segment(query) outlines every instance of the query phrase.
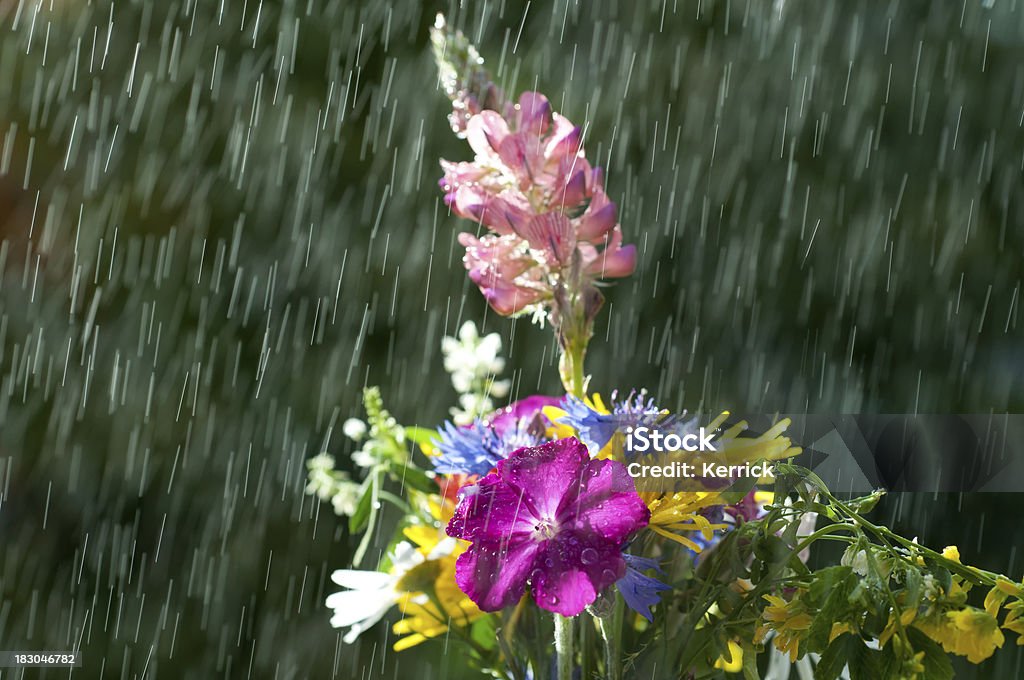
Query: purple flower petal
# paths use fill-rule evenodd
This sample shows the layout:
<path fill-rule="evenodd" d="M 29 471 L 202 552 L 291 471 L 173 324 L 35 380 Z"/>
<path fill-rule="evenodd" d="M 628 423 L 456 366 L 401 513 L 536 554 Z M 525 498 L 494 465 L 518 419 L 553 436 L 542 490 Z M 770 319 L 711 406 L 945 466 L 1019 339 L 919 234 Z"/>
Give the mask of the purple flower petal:
<path fill-rule="evenodd" d="M 528 160 L 529 152 L 527 141 L 523 135 L 514 133 L 504 138 L 496 150 L 503 164 L 519 177 L 529 177 L 529 172 Z"/>
<path fill-rule="evenodd" d="M 460 490 L 462 498 L 446 528 L 446 533 L 450 536 L 470 541 L 489 540 L 493 543 L 510 540 L 515 534 L 531 535 L 536 519 L 524 501 L 523 492 L 502 482 L 497 474 L 491 473 L 481 479 L 475 484 L 467 486 Z"/>
<path fill-rule="evenodd" d="M 578 220 L 577 237 L 581 240 L 585 240 L 599 245 L 604 242 L 605 235 L 615 227 L 617 222 L 617 209 L 614 203 L 610 202 L 602 193 L 595 196 L 584 215 Z"/>
<path fill-rule="evenodd" d="M 560 509 L 559 517 L 570 514 L 576 517 L 577 526 L 585 524 L 589 532 L 601 536 L 606 542 L 618 546 L 634 531 L 647 525 L 651 512 L 636 492 L 633 479 L 622 464 L 612 460 L 592 460 L 587 463 L 577 498 L 564 500 L 568 506 Z"/>
<path fill-rule="evenodd" d="M 535 516 L 539 519 L 554 521 L 563 498 L 571 492 L 576 495 L 582 480 L 583 467 L 590 460 L 587 448 L 574 438 L 567 438 L 536 447 L 523 449 L 497 464 L 497 473 L 505 483 L 521 491 Z"/>
<path fill-rule="evenodd" d="M 555 197 L 560 207 L 566 209 L 571 209 L 581 204 L 586 198 L 586 174 L 584 169 L 578 169 L 566 182 L 560 191 L 556 192 Z"/>
<path fill-rule="evenodd" d="M 533 395 L 517 401 L 498 411 L 489 418 L 491 424 L 499 434 L 503 434 L 508 429 L 516 426 L 520 419 L 531 419 L 541 412 L 545 406 L 557 406 L 561 404 L 563 399 L 559 397 L 553 397 L 541 395 Z"/>
<path fill-rule="evenodd" d="M 526 238 L 532 248 L 550 253 L 554 260 L 563 264 L 567 262 L 576 245 L 574 230 L 570 221 L 566 216 L 558 213 L 550 212 L 535 216 L 519 229 L 519 234 Z"/>
<path fill-rule="evenodd" d="M 542 551 L 543 545 L 526 536 L 518 535 L 512 540 L 505 542 L 480 541 L 459 556 L 456 563 L 456 584 L 482 611 L 496 611 L 515 603 L 523 596 L 529 578 L 535 567 L 536 558 Z"/>
<path fill-rule="evenodd" d="M 580 150 L 582 138 L 582 130 L 560 114 L 553 114 L 554 129 L 546 144 L 545 155 L 551 158 L 556 159 L 568 156 L 576 156 Z"/>
<path fill-rule="evenodd" d="M 532 584 L 534 599 L 541 608 L 567 616 L 575 616 L 595 600 L 599 592 L 615 583 L 625 573 L 626 565 L 617 546 L 593 538 L 579 532 L 568 530 L 560 533 L 546 544 L 544 552 L 540 557 L 543 562 L 535 575 Z"/>

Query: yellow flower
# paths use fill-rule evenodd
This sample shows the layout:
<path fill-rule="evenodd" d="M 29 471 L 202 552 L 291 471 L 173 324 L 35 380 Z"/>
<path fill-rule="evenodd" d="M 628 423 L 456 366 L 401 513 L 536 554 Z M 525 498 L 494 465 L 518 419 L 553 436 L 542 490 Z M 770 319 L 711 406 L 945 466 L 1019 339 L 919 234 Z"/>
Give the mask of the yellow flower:
<path fill-rule="evenodd" d="M 986 611 L 972 607 L 965 607 L 917 620 L 913 625 L 941 645 L 946 652 L 966 657 L 971 663 L 979 663 L 993 654 L 995 649 L 1003 645 L 1004 637 L 994 616 Z"/>
<path fill-rule="evenodd" d="M 1018 600 L 1005 606 L 1008 611 L 1002 627 L 1018 634 L 1017 645 L 1024 646 L 1024 601 Z"/>
<path fill-rule="evenodd" d="M 741 671 L 743 667 L 743 652 L 742 647 L 734 641 L 728 640 L 728 658 L 721 656 L 714 662 L 714 668 L 722 670 L 729 673 L 737 673 Z"/>
<path fill-rule="evenodd" d="M 447 632 L 450 625 L 465 627 L 484 615 L 455 583 L 455 567 L 458 556 L 464 552 L 469 543 L 446 536 L 443 528 L 452 514 L 452 504 L 440 496 L 432 495 L 427 500 L 431 516 L 435 521 L 435 525 L 413 525 L 403 529 L 404 535 L 415 544 L 425 560 L 405 573 L 395 586 L 403 595 L 397 603 L 405 617 L 393 625 L 393 632 L 402 636 L 394 644 L 394 651 L 400 651 Z"/>
<path fill-rule="evenodd" d="M 958 563 L 960 563 L 960 556 L 959 551 L 957 546 L 948 546 L 943 549 L 942 554 L 943 557 Z"/>
<path fill-rule="evenodd" d="M 842 622 L 834 622 L 831 628 L 828 641 L 830 643 L 836 638 L 845 633 L 853 633 L 852 627 L 848 623 Z"/>
<path fill-rule="evenodd" d="M 792 446 L 790 438 L 782 436 L 791 423 L 790 419 L 782 419 L 758 437 L 739 437 L 741 433 L 745 432 L 749 426 L 745 421 L 735 424 L 714 440 L 719 449 L 718 454 L 723 464 L 739 464 L 761 460 L 773 461 L 794 457 L 801 453 L 802 448 Z M 730 414 L 726 411 L 719 415 L 706 429 L 711 431 L 718 428 Z M 763 479 L 762 483 L 770 483 L 772 479 Z"/>
<path fill-rule="evenodd" d="M 445 634 L 451 626 L 465 627 L 485 615 L 458 587 L 455 582 L 456 552 L 441 559 L 424 563 L 420 568 L 433 564 L 432 582 L 424 588 L 432 590 L 433 597 L 426 599 L 408 596 L 399 602 L 399 607 L 405 616 L 393 625 L 393 632 L 401 636 L 393 645 L 394 651 L 401 651 L 416 645 L 428 639 Z M 457 552 L 461 552 L 466 548 L 461 545 Z M 413 575 L 414 569 L 403 581 Z"/>
<path fill-rule="evenodd" d="M 789 655 L 791 663 L 796 661 L 799 655 L 799 643 L 807 633 L 814 619 L 796 595 L 793 600 L 787 602 L 780 597 L 772 595 L 763 595 L 764 599 L 770 603 L 761 614 L 762 622 L 755 630 L 754 641 L 756 645 L 765 640 L 770 630 L 775 632 L 773 643 L 778 650 Z"/>
<path fill-rule="evenodd" d="M 1007 595 L 1016 597 L 1016 598 L 1024 600 L 1024 583 L 1015 583 L 1000 575 L 997 579 L 995 587 Z"/>
<path fill-rule="evenodd" d="M 722 503 L 718 492 L 678 492 L 664 495 L 656 492 L 641 492 L 640 496 L 648 506 L 651 516 L 647 528 L 664 537 L 679 543 L 695 552 L 701 552 L 701 545 L 678 532 L 700 531 L 705 540 L 710 540 L 715 529 L 722 529 L 727 526 L 723 524 L 713 524 L 698 512 L 705 507 Z"/>
<path fill-rule="evenodd" d="M 901 671 L 902 671 L 901 677 L 909 678 L 911 680 L 916 680 L 916 678 L 923 676 L 926 671 L 923 661 L 925 656 L 925 651 L 915 653 L 912 657 L 903 659 Z"/>
<path fill-rule="evenodd" d="M 907 627 L 915 620 L 917 613 L 917 609 L 906 609 L 899 614 L 897 625 L 897 618 L 893 612 L 890 612 L 887 624 L 879 636 L 879 643 L 881 647 L 885 646 L 898 629 Z"/>

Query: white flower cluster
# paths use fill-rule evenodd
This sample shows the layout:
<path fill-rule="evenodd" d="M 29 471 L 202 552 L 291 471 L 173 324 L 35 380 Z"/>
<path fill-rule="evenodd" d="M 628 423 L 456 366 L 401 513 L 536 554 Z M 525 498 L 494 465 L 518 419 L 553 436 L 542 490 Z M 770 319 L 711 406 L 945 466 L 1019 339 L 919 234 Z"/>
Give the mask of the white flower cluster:
<path fill-rule="evenodd" d="M 342 424 L 342 431 L 348 438 L 357 444 L 361 444 L 361 448 L 353 452 L 351 456 L 352 461 L 358 466 L 365 469 L 371 468 L 388 459 L 394 453 L 392 444 L 396 442 L 400 443 L 404 442 L 404 429 L 396 422 L 394 418 L 389 416 L 381 428 L 375 429 L 359 418 L 349 418 Z M 380 438 L 380 429 L 386 430 L 393 438 L 394 442 Z"/>
<path fill-rule="evenodd" d="M 306 488 L 306 493 L 316 495 L 321 501 L 330 501 L 337 515 L 351 516 L 355 511 L 360 495 L 360 485 L 352 481 L 346 472 L 334 469 L 335 460 L 329 453 L 322 453 L 307 461 L 308 475 L 308 482 Z"/>
<path fill-rule="evenodd" d="M 442 352 L 444 356 L 444 366 L 451 376 L 453 386 L 459 394 L 459 406 L 449 409 L 457 426 L 469 424 L 476 418 L 494 410 L 492 397 L 500 399 L 508 395 L 510 380 L 497 380 L 496 376 L 504 370 L 505 360 L 500 355 L 502 345 L 500 336 L 495 332 L 481 337 L 475 324 L 467 320 L 458 331 L 458 338 L 447 336 L 442 339 Z"/>

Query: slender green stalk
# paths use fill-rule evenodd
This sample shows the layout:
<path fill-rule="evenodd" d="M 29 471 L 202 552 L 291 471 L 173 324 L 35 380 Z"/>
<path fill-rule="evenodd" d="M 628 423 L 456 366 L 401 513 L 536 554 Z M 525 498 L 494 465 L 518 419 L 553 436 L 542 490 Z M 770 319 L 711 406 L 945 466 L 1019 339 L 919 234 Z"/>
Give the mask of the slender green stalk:
<path fill-rule="evenodd" d="M 559 614 L 554 614 L 555 630 L 555 646 L 557 658 L 557 680 L 571 680 L 573 664 L 573 626 L 574 619 L 570 617 L 565 617 Z"/>
<path fill-rule="evenodd" d="M 583 399 L 585 395 L 584 361 L 586 349 L 586 344 L 571 340 L 564 349 L 561 356 L 559 369 L 563 386 L 567 394 Z"/>
<path fill-rule="evenodd" d="M 624 603 L 620 597 L 615 597 L 615 604 L 611 615 L 607 618 L 599 620 L 603 639 L 605 644 L 605 677 L 609 680 L 621 680 L 623 676 L 621 646 L 621 634 L 624 617 Z"/>
<path fill-rule="evenodd" d="M 581 678 L 590 678 L 594 676 L 593 661 L 591 651 L 592 646 L 591 641 L 593 633 L 593 627 L 586 619 L 581 619 L 581 625 L 579 627 L 579 636 L 578 640 L 579 650 L 579 663 L 581 671 Z"/>

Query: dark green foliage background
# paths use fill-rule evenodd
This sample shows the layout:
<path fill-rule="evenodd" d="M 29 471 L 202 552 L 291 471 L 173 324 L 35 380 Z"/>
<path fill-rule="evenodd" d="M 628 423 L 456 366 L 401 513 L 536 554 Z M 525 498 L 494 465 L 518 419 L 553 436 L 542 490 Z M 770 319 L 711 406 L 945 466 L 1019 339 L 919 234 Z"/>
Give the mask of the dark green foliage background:
<path fill-rule="evenodd" d="M 647 386 L 669 408 L 745 411 L 1020 412 L 1024 405 L 1021 322 L 1024 9 L 1012 3 L 850 2 L 479 2 L 462 6 L 408 2 L 185 0 L 0 2 L 0 649 L 84 649 L 84 677 L 441 677 L 463 671 L 464 657 L 438 643 L 395 656 L 383 625 L 351 647 L 341 645 L 323 606 L 330 570 L 347 566 L 352 544 L 340 519 L 303 496 L 304 460 L 325 447 L 344 461 L 352 446 L 332 426 L 359 412 L 359 388 L 378 383 L 392 412 L 405 424 L 437 425 L 455 398 L 439 359 L 439 339 L 469 318 L 505 335 L 518 395 L 559 390 L 549 332 L 490 314 L 463 273 L 455 234 L 473 227 L 448 215 L 437 189 L 438 158 L 468 159 L 468 148 L 449 133 L 426 36 L 436 11 L 443 10 L 477 42 L 499 80 L 510 92 L 538 88 L 586 131 L 588 156 L 605 168 L 627 239 L 641 251 L 637 275 L 609 289 L 588 362 L 597 391 Z M 1020 495 L 890 497 L 875 514 L 934 547 L 957 542 L 966 561 L 1022 577 Z M 1020 677 L 1022 654 L 1010 642 L 997 658 L 963 677 Z"/>

